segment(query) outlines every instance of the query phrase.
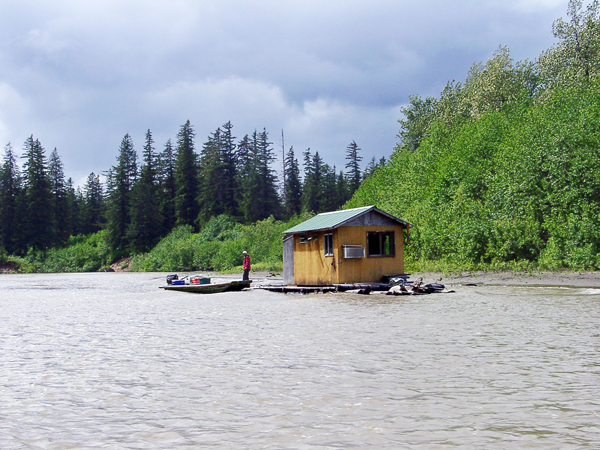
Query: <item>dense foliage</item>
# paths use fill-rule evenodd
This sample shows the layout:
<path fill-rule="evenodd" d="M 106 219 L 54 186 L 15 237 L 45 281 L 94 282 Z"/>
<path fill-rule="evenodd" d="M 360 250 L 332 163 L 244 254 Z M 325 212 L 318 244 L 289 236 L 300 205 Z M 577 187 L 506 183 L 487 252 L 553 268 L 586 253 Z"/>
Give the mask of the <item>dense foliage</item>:
<path fill-rule="evenodd" d="M 242 265 L 242 253 L 245 249 L 251 256 L 253 270 L 282 271 L 282 232 L 309 218 L 311 214 L 304 214 L 293 218 L 287 222 L 277 221 L 271 217 L 249 225 L 243 225 L 234 221 L 230 216 L 222 215 L 211 218 L 198 233 L 193 233 L 192 226 L 181 226 L 176 228 L 148 253 L 135 256 L 131 263 L 131 269 L 138 271 L 185 271 L 204 270 L 230 271 Z"/>
<path fill-rule="evenodd" d="M 562 40 L 554 47 L 543 53 L 537 61 L 513 64 L 507 48 L 500 48 L 486 64 L 473 66 L 465 83 L 450 83 L 438 99 L 413 97 L 400 122 L 400 143 L 388 163 L 363 183 L 348 206 L 374 204 L 412 223 L 410 260 L 422 268 L 434 266 L 469 269 L 478 267 L 600 270 L 600 65 L 600 25 L 596 0 L 584 9 L 580 0 L 569 3 L 569 23 L 560 18 L 554 25 L 554 34 Z"/>
<path fill-rule="evenodd" d="M 36 250 L 32 249 L 24 256 L 13 256 L 9 258 L 5 256 L 4 261 L 0 258 L 1 263 L 11 262 L 15 269 L 24 273 L 45 273 L 68 272 L 90 272 L 108 268 L 111 261 L 111 252 L 106 240 L 106 230 L 85 236 L 71 237 L 64 246 L 56 247 L 46 250 Z"/>

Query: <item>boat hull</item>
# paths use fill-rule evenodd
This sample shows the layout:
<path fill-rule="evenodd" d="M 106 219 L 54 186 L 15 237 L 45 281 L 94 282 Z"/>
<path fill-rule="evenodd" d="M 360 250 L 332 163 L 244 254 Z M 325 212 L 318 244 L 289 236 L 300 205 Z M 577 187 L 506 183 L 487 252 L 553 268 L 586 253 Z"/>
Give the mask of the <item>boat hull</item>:
<path fill-rule="evenodd" d="M 250 287 L 251 281 L 231 281 L 231 282 L 203 284 L 175 285 L 161 286 L 161 289 L 194 293 L 206 293 L 206 294 L 230 291 L 240 291 L 246 288 Z"/>

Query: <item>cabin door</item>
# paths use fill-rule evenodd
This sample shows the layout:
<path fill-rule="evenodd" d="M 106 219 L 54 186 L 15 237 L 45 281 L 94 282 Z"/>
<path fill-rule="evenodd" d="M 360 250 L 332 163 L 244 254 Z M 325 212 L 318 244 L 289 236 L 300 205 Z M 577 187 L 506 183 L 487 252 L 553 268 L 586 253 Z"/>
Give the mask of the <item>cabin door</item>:
<path fill-rule="evenodd" d="M 283 241 L 283 276 L 285 285 L 295 285 L 294 264 L 294 235 L 290 235 L 285 237 Z"/>

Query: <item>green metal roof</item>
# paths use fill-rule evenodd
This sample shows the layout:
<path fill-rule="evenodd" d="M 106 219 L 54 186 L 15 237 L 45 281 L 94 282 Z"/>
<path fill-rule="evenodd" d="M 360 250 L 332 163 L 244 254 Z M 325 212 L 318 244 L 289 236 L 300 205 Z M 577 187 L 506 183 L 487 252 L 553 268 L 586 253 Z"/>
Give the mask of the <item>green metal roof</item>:
<path fill-rule="evenodd" d="M 290 234 L 313 231 L 332 229 L 342 225 L 346 222 L 371 210 L 375 210 L 401 223 L 406 223 L 378 209 L 371 205 L 369 206 L 351 209 L 332 212 L 322 213 L 283 232 L 286 234 Z"/>

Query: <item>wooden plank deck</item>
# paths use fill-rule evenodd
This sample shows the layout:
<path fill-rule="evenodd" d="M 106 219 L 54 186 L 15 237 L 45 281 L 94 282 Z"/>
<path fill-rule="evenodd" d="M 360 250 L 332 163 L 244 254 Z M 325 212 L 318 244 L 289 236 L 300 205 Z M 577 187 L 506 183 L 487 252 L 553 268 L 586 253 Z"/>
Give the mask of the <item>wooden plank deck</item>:
<path fill-rule="evenodd" d="M 351 291 L 365 291 L 369 292 L 374 291 L 388 291 L 391 285 L 384 283 L 355 283 L 353 284 L 337 284 L 330 286 L 306 286 L 284 285 L 267 285 L 257 286 L 252 289 L 260 289 L 273 292 L 286 293 L 306 294 L 317 293 L 344 292 Z"/>
<path fill-rule="evenodd" d="M 267 285 L 263 286 L 258 286 L 252 289 L 260 289 L 269 291 L 274 292 L 284 293 L 305 294 L 321 293 L 336 292 L 336 288 L 333 286 L 298 286 L 276 285 Z"/>

